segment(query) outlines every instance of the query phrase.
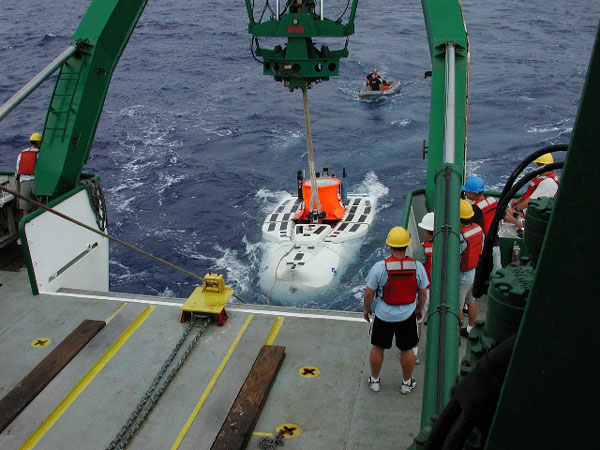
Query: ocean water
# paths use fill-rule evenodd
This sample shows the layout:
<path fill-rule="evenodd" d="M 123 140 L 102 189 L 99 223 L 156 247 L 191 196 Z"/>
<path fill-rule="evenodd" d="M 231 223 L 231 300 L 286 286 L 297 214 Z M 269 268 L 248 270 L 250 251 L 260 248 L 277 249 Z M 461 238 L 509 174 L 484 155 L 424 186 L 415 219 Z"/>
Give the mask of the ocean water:
<path fill-rule="evenodd" d="M 261 222 L 285 191 L 295 192 L 295 171 L 307 167 L 301 92 L 292 93 L 265 75 L 251 57 L 244 0 L 191 2 L 187 0 L 149 1 L 115 71 L 85 171 L 100 174 L 108 204 L 109 233 L 197 274 L 220 271 L 243 299 L 255 303 L 265 302 L 256 284 L 261 250 Z M 400 222 L 406 191 L 423 186 L 426 165 L 421 156 L 423 139 L 428 137 L 429 81 L 422 76 L 431 66 L 420 2 L 359 1 L 355 35 L 349 40 L 350 57 L 342 61 L 340 76 L 317 85 L 308 92 L 317 167 L 327 166 L 339 174 L 343 165 L 348 169 L 351 190 L 371 193 L 378 198 L 378 216 L 356 260 L 342 276 L 338 290 L 298 306 L 359 310 L 365 277 L 370 266 L 385 254 L 384 239 L 388 229 Z M 516 164 L 526 155 L 542 146 L 569 142 L 600 13 L 600 2 L 585 0 L 537 0 L 505 2 L 462 0 L 471 46 L 468 146 L 468 173 L 482 176 L 489 187 L 500 188 Z M 65 48 L 89 4 L 86 0 L 39 2 L 31 0 L 3 0 L 0 9 L 0 102 L 4 102 Z M 185 297 L 192 293 L 197 281 L 111 243 L 110 282 L 113 291 Z M 53 82 L 47 82 L 0 124 L 0 168 L 11 170 L 30 133 L 41 129 Z M 361 102 L 357 97 L 364 75 L 376 66 L 389 79 L 402 79 L 402 92 L 391 98 L 374 102 Z M 325 16 L 336 17 L 345 9 L 345 0 L 325 1 Z M 344 41 L 328 41 L 331 48 L 342 48 Z"/>

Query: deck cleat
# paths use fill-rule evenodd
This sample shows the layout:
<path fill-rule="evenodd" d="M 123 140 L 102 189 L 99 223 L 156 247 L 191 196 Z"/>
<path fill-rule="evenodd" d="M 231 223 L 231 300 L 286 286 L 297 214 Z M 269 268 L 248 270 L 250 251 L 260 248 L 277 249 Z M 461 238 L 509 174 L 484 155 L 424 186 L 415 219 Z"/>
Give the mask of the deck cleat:
<path fill-rule="evenodd" d="M 196 317 L 213 317 L 218 325 L 222 326 L 227 319 L 227 315 L 225 306 L 235 291 L 229 286 L 225 285 L 224 279 L 221 274 L 215 274 L 207 273 L 203 279 L 202 287 L 197 287 L 182 306 L 182 310 L 181 323 L 185 322 L 193 315 Z"/>

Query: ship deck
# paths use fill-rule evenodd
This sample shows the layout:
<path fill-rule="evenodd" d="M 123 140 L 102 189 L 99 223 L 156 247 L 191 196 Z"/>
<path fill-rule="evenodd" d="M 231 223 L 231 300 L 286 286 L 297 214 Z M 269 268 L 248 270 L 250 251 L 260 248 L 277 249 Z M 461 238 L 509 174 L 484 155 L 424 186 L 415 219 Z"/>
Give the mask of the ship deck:
<path fill-rule="evenodd" d="M 416 365 L 417 388 L 409 395 L 400 395 L 401 374 L 397 349 L 387 351 L 381 377 L 383 389 L 377 394 L 370 392 L 366 380 L 368 375 L 369 325 L 356 313 L 236 304 L 227 306 L 229 318 L 223 327 L 210 324 L 185 362 L 129 444 L 129 448 L 179 448 L 210 449 L 261 348 L 266 341 L 285 348 L 285 357 L 246 448 L 259 449 L 259 439 L 274 434 L 277 427 L 284 425 L 295 429 L 294 435 L 285 438 L 285 449 L 333 449 L 408 448 L 419 429 L 424 364 Z M 16 385 L 85 319 L 107 321 L 103 328 L 0 434 L 0 449 L 24 448 L 55 449 L 107 448 L 127 420 L 186 327 L 179 321 L 183 299 L 108 293 L 64 292 L 32 296 L 25 269 L 17 272 L 0 272 L 0 361 L 0 396 L 5 396 Z M 318 376 L 306 377 L 299 375 L 303 367 L 318 368 Z M 51 344 L 43 347 L 31 346 L 38 339 L 49 339 Z M 423 338 L 420 357 L 423 362 L 425 344 Z"/>

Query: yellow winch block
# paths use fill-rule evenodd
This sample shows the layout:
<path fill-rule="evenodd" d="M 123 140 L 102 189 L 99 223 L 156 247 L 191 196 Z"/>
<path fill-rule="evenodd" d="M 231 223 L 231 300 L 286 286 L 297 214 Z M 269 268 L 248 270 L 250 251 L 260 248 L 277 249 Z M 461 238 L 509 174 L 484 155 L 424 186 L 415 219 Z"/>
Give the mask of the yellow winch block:
<path fill-rule="evenodd" d="M 202 287 L 197 287 L 190 296 L 181 308 L 184 312 L 218 314 L 223 310 L 228 301 L 235 292 L 231 287 L 226 285 L 221 274 L 215 274 L 207 273 L 203 279 Z"/>

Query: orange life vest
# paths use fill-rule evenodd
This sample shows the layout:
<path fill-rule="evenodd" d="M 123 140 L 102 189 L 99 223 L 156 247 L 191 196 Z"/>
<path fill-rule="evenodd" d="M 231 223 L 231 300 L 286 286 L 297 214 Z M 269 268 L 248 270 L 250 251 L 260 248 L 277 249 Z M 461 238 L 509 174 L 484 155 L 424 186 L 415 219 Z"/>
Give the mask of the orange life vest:
<path fill-rule="evenodd" d="M 431 281 L 432 258 L 433 252 L 433 243 L 429 241 L 425 241 L 422 245 L 423 245 L 426 259 L 424 266 L 428 277 L 429 283 L 430 285 Z"/>
<path fill-rule="evenodd" d="M 483 248 L 483 238 L 484 236 L 483 231 L 479 225 L 475 224 L 469 225 L 461 225 L 461 233 L 467 244 L 467 246 L 461 255 L 460 268 L 460 272 L 465 272 L 473 269 L 477 266 L 478 260 Z"/>
<path fill-rule="evenodd" d="M 491 197 L 485 197 L 484 199 L 478 200 L 474 202 L 474 205 L 478 207 L 482 211 L 483 215 L 483 231 L 486 235 L 488 233 L 490 226 L 495 214 L 497 206 L 497 202 L 495 198 Z"/>
<path fill-rule="evenodd" d="M 383 290 L 383 298 L 384 302 L 390 305 L 397 305 L 410 304 L 415 302 L 418 287 L 416 275 L 416 261 L 410 257 L 406 257 L 401 260 L 390 256 L 385 261 L 385 265 L 387 272 L 388 278 Z"/>
<path fill-rule="evenodd" d="M 531 180 L 527 186 L 526 193 L 521 197 L 525 199 L 530 198 L 533 193 L 541 182 L 549 178 L 555 181 L 558 186 L 559 182 L 559 178 L 555 172 L 552 171 L 545 174 L 537 176 Z M 555 193 L 554 197 L 557 195 Z"/>
<path fill-rule="evenodd" d="M 35 167 L 37 159 L 38 153 L 37 149 L 30 148 L 22 151 L 21 154 L 20 160 L 19 162 L 18 175 L 34 175 Z"/>

